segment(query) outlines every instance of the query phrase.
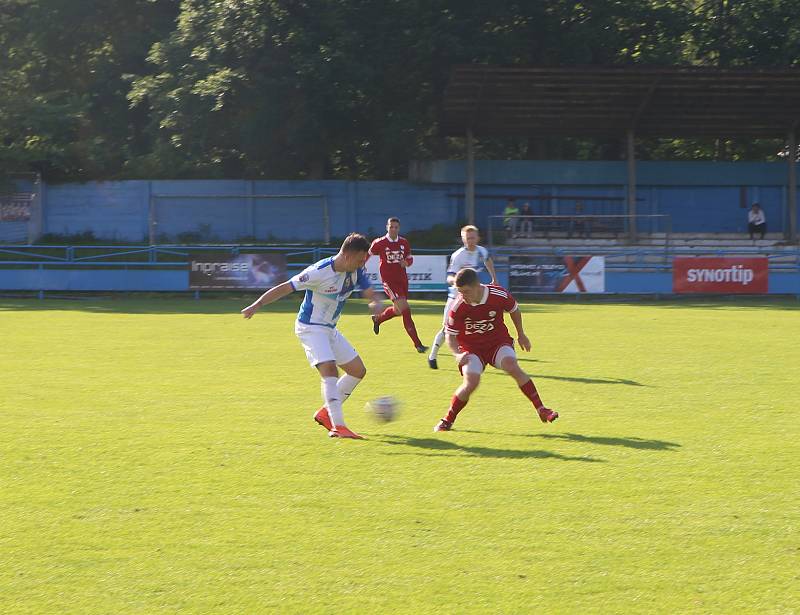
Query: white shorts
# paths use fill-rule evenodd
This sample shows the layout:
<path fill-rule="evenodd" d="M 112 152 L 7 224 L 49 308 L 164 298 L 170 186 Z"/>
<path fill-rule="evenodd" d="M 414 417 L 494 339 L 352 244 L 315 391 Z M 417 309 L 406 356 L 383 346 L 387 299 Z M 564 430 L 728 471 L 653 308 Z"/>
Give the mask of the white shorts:
<path fill-rule="evenodd" d="M 323 362 L 334 361 L 338 365 L 346 364 L 358 357 L 356 350 L 337 329 L 319 325 L 309 325 L 296 321 L 295 332 L 302 345 L 309 363 L 313 367 Z"/>
<path fill-rule="evenodd" d="M 461 369 L 462 373 L 468 373 L 481 374 L 485 368 L 484 362 L 478 355 L 469 353 L 466 358 L 467 360 Z M 501 364 L 504 358 L 509 357 L 517 358 L 514 348 L 509 345 L 502 345 L 497 350 L 494 356 L 492 365 L 498 369 L 502 369 Z"/>

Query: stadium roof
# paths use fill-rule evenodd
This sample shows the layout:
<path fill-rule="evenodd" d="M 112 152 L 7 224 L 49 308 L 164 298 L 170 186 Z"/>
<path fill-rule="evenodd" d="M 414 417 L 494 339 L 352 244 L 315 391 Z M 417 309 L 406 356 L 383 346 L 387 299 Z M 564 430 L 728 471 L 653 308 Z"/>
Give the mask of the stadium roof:
<path fill-rule="evenodd" d="M 627 67 L 545 67 L 463 65 L 454 68 L 445 93 L 443 135 L 461 136 L 470 128 L 475 136 L 620 136 L 630 129 L 638 136 L 784 138 L 800 121 L 800 69 L 724 69 L 708 67 L 650 68 Z"/>

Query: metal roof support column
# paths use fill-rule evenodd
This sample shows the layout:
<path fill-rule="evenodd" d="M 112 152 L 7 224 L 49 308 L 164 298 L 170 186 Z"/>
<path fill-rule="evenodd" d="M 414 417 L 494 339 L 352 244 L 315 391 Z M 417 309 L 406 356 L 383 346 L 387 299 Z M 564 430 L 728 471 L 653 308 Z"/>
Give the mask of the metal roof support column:
<path fill-rule="evenodd" d="M 471 128 L 467 128 L 466 135 L 467 156 L 466 169 L 465 212 L 468 224 L 475 224 L 475 172 L 474 149 L 474 142 L 473 133 Z"/>
<path fill-rule="evenodd" d="M 796 171 L 797 163 L 797 149 L 796 126 L 792 126 L 787 135 L 788 151 L 788 188 L 787 195 L 789 216 L 788 217 L 788 228 L 785 234 L 786 238 L 792 243 L 796 243 L 798 238 L 797 217 L 797 175 Z"/>
<path fill-rule="evenodd" d="M 637 239 L 636 202 L 636 172 L 635 141 L 634 130 L 631 128 L 626 131 L 627 151 L 627 212 L 629 219 L 628 235 L 631 243 L 635 243 Z"/>

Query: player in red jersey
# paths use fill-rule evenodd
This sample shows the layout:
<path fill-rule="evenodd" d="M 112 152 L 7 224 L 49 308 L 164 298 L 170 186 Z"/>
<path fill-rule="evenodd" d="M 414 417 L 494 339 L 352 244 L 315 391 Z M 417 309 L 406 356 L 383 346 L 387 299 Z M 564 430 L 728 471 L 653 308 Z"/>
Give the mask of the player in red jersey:
<path fill-rule="evenodd" d="M 500 285 L 484 285 L 480 283 L 477 272 L 473 269 L 465 268 L 456 275 L 455 282 L 459 295 L 449 314 L 446 329 L 446 340 L 456 358 L 463 380 L 452 398 L 449 411 L 435 427 L 433 431 L 449 431 L 462 408 L 467 404 L 471 394 L 478 387 L 481 375 L 488 363 L 503 370 L 513 377 L 524 394 L 534 405 L 542 422 L 551 423 L 558 418 L 558 413 L 547 408 L 543 404 L 531 378 L 519 366 L 513 346 L 513 341 L 504 322 L 503 312 L 508 312 L 515 327 L 520 347 L 527 352 L 532 346 L 524 331 L 519 307 L 512 295 Z"/>
<path fill-rule="evenodd" d="M 382 323 L 401 314 L 405 329 L 419 353 L 427 352 L 427 347 L 422 344 L 418 336 L 407 299 L 408 293 L 408 276 L 405 269 L 413 263 L 410 244 L 405 238 L 399 236 L 400 222 L 398 218 L 392 217 L 387 220 L 387 234 L 374 240 L 370 248 L 370 254 L 379 256 L 380 260 L 379 270 L 383 283 L 384 291 L 391 301 L 393 305 L 385 309 L 382 313 L 372 317 L 373 323 L 373 331 L 377 335 Z"/>

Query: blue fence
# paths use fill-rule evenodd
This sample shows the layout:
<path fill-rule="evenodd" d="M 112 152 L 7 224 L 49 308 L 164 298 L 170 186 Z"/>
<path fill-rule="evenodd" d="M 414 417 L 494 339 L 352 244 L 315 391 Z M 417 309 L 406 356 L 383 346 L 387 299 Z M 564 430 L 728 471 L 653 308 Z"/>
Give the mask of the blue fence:
<path fill-rule="evenodd" d="M 400 216 L 404 231 L 429 228 L 437 224 L 456 225 L 464 220 L 465 161 L 433 161 L 412 163 L 411 181 L 138 180 L 42 186 L 42 233 L 69 235 L 91 232 L 94 237 L 119 242 L 148 241 L 151 236 L 161 237 L 160 242 L 200 243 L 205 242 L 249 243 L 248 236 L 261 242 L 318 241 L 323 224 L 321 206 L 313 198 L 299 199 L 299 195 L 319 196 L 328 212 L 330 235 L 338 238 L 354 230 L 373 236 L 381 233 L 388 216 Z M 747 207 L 758 200 L 766 213 L 769 232 L 778 233 L 787 229 L 787 163 L 657 162 L 638 162 L 637 213 L 671 215 L 674 233 L 746 233 Z M 529 201 L 536 214 L 572 214 L 580 201 L 586 214 L 625 214 L 626 172 L 625 162 L 535 161 L 480 161 L 476 162 L 476 223 L 483 228 L 489 216 L 501 214 L 507 197 L 515 197 L 519 203 Z M 287 201 L 260 199 L 257 195 L 287 195 Z M 194 238 L 176 240 L 181 233 Z"/>
<path fill-rule="evenodd" d="M 198 245 L 192 246 L 0 246 L 0 291 L 127 291 L 189 291 L 189 263 L 193 253 L 214 251 L 235 255 L 241 252 L 279 252 L 286 256 L 289 274 L 299 271 L 336 250 L 326 247 L 275 247 Z M 611 294 L 670 294 L 672 290 L 672 257 L 696 255 L 696 251 L 679 248 L 669 250 L 634 248 L 606 249 L 573 247 L 558 249 L 498 249 L 494 254 L 500 283 L 508 286 L 508 271 L 505 261 L 509 255 L 530 254 L 565 256 L 600 255 L 606 257 L 606 293 Z M 790 294 L 800 296 L 800 248 L 770 255 L 769 294 Z M 742 256 L 742 248 L 735 251 L 710 248 L 703 251 L 706 256 Z M 415 250 L 419 254 L 450 254 L 448 250 Z"/>

